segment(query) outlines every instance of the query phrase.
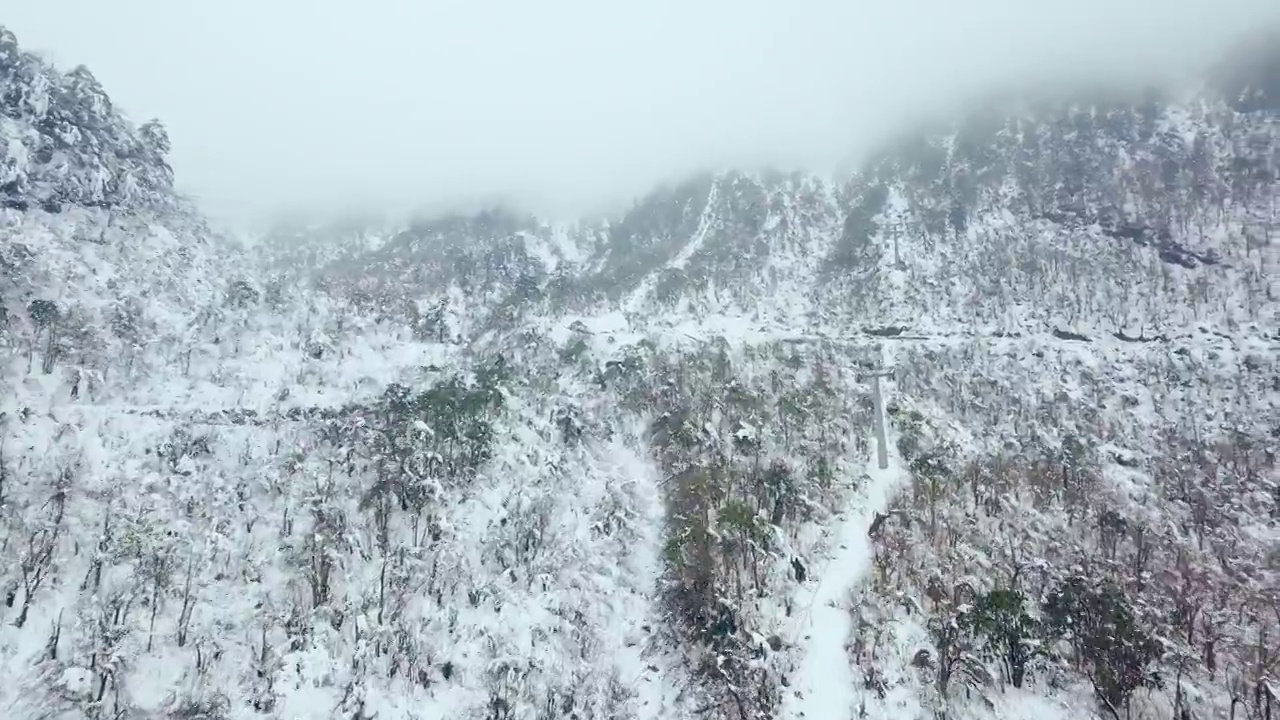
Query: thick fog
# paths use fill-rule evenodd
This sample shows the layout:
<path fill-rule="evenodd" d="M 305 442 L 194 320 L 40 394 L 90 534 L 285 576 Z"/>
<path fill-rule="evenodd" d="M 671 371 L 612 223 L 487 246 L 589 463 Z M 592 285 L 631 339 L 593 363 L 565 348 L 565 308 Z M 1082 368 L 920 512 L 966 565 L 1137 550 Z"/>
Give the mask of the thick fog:
<path fill-rule="evenodd" d="M 970 96 L 1013 82 L 1134 81 L 1168 75 L 1205 61 L 1242 33 L 1280 16 L 1277 0 L 453 0 L 299 0 L 188 2 L 169 0 L 5 0 L 0 18 L 27 48 L 43 51 L 64 69 L 84 62 L 135 121 L 160 116 L 170 129 L 179 184 L 211 213 L 230 219 L 257 219 L 276 211 L 398 210 L 504 199 L 557 215 L 599 209 L 643 193 L 653 184 L 706 167 L 776 165 L 828 172 L 850 162 L 903 124 Z"/>

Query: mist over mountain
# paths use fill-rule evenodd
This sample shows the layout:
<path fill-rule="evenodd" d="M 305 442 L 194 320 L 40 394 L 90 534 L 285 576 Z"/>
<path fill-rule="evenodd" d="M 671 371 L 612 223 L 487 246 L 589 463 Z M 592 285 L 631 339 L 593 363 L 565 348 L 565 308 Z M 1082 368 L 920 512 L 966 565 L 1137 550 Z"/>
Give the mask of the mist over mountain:
<path fill-rule="evenodd" d="M 642 194 L 624 211 L 565 223 L 510 206 L 396 218 L 296 219 L 260 236 L 223 237 L 176 188 L 165 125 L 128 121 L 88 69 L 59 70 L 0 28 L 0 654 L 0 703 L 15 718 L 377 718 L 735 718 L 1264 718 L 1280 709 L 1272 678 L 1280 650 L 1280 471 L 1280 305 L 1276 277 L 1280 228 L 1280 42 L 1245 42 L 1189 83 L 1140 90 L 1020 92 L 900 133 L 849 174 L 735 170 L 697 173 Z M 888 436 L 880 464 L 877 426 Z"/>
<path fill-rule="evenodd" d="M 437 212 L 501 200 L 562 222 L 590 212 L 613 215 L 660 183 L 674 183 L 706 169 L 754 170 L 769 166 L 828 175 L 852 171 L 882 143 L 922 117 L 945 118 L 974 97 L 1009 86 L 1038 90 L 1089 84 L 1122 91 L 1194 75 L 1246 35 L 1280 20 L 1280 8 L 1271 0 L 1051 0 L 1017 4 L 996 0 L 841 3 L 830 0 L 706 0 L 696 6 L 674 0 L 623 0 L 606 8 L 581 0 L 445 5 L 398 0 L 373 0 L 358 12 L 335 0 L 283 0 L 267 9 L 252 0 L 230 0 L 195 9 L 161 0 L 133 0 L 128 12 L 84 0 L 11 3 L 4 20 L 30 50 L 46 52 L 63 69 L 85 63 L 137 121 L 159 116 L 172 133 L 171 161 L 180 191 L 196 199 L 213 220 L 260 221 L 289 210 L 313 220 L 347 212 Z"/>

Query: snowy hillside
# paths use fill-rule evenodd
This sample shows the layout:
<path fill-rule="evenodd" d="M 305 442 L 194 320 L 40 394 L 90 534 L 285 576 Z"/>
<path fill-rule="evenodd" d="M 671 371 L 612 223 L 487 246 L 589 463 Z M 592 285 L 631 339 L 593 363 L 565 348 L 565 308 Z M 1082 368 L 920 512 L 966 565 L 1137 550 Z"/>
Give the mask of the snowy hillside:
<path fill-rule="evenodd" d="M 746 718 L 1262 718 L 1271 710 L 1279 628 L 1277 557 L 1280 320 L 1276 284 L 1280 146 L 1275 57 L 1192 93 L 1093 103 L 1057 101 L 972 117 L 899 143 L 853 178 L 719 172 L 655 191 L 612 220 L 559 227 L 506 209 L 416 221 L 285 228 L 248 247 L 216 235 L 173 190 L 161 125 L 133 126 L 83 70 L 61 75 L 0 29 L 0 131 L 8 149 L 0 174 L 0 648 L 0 702 L 13 718 L 359 719 Z M 887 366 L 888 468 L 875 464 L 870 370 Z"/>

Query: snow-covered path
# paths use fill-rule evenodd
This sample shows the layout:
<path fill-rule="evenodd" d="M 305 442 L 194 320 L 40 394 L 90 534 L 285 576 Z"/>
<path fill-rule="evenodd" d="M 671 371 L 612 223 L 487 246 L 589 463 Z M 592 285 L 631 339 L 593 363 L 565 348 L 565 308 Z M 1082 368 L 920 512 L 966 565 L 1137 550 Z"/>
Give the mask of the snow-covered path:
<path fill-rule="evenodd" d="M 665 269 L 682 269 L 688 261 L 702 246 L 712 226 L 714 213 L 718 195 L 718 183 L 713 181 L 697 227 L 689 241 L 673 259 L 665 265 Z M 635 288 L 625 302 L 623 307 L 626 313 L 635 313 L 640 310 L 644 301 L 651 291 L 657 279 L 657 273 L 650 273 L 643 278 L 639 286 Z"/>
<path fill-rule="evenodd" d="M 643 425 L 637 424 L 624 436 L 615 437 L 608 447 L 607 456 L 616 471 L 608 476 L 627 498 L 631 509 L 629 524 L 633 536 L 627 554 L 610 562 L 617 578 L 618 590 L 603 594 L 613 608 L 608 636 L 619 639 L 622 644 L 611 653 L 623 684 L 633 694 L 632 709 L 637 720 L 656 720 L 681 716 L 680 689 L 687 681 L 677 659 L 654 644 L 648 629 L 663 622 L 656 601 L 663 564 L 661 555 L 664 539 L 665 510 L 659 485 L 661 474 L 652 457 L 643 451 Z"/>
<path fill-rule="evenodd" d="M 848 603 L 851 590 L 862 582 L 870 568 L 873 554 L 868 530 L 876 512 L 883 512 L 906 476 L 896 452 L 895 434 L 889 433 L 889 466 L 881 471 L 873 459 L 868 462 L 869 481 L 855 496 L 854 507 L 845 513 L 842 522 L 834 529 L 835 539 L 825 567 L 817 564 L 812 568 L 819 573 L 811 600 L 799 620 L 797 645 L 802 660 L 784 697 L 781 718 L 813 720 L 851 720 L 857 716 L 858 688 L 846 649 L 852 624 Z"/>

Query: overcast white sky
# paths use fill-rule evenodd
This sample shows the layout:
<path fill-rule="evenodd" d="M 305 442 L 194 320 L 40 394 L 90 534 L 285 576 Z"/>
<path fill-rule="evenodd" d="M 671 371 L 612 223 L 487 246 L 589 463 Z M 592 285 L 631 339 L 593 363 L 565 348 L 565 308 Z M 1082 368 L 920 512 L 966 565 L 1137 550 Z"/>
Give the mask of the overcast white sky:
<path fill-rule="evenodd" d="M 26 47 L 47 52 L 61 68 L 87 63 L 115 100 L 138 122 L 157 115 L 169 126 L 179 184 L 214 214 L 248 219 L 281 209 L 400 209 L 506 196 L 558 215 L 640 195 L 657 181 L 712 166 L 770 163 L 828 171 L 920 113 L 1009 81 L 1069 75 L 1102 78 L 1159 74 L 1203 59 L 1243 31 L 1280 16 L 1280 0 L 528 0 L 114 0 L 0 0 L 0 18 Z"/>

